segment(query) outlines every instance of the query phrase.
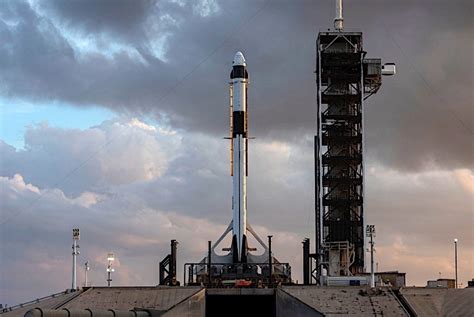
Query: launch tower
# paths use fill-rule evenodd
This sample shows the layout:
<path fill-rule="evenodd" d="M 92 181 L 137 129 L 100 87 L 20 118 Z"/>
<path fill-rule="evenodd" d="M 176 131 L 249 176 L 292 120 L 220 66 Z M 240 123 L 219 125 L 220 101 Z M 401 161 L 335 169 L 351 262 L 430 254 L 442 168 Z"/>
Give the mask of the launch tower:
<path fill-rule="evenodd" d="M 363 46 L 362 32 L 346 32 L 343 27 L 342 0 L 336 0 L 335 31 L 320 32 L 317 39 L 316 51 L 317 117 L 317 134 L 315 138 L 316 254 L 316 277 L 320 283 L 321 275 L 336 276 L 349 276 L 364 272 L 364 163 L 363 159 L 364 141 L 364 121 L 363 112 L 365 100 L 380 89 L 382 75 L 395 75 L 395 64 L 382 65 L 380 58 L 372 59 L 367 58 Z"/>

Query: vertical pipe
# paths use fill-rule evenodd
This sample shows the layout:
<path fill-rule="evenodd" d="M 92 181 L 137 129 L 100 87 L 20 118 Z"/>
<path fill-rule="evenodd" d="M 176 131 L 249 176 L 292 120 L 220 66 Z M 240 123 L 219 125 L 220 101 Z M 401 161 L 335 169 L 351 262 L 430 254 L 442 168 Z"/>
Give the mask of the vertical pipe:
<path fill-rule="evenodd" d="M 366 240 L 363 231 L 366 226 L 366 222 L 364 212 L 366 203 L 365 194 L 365 161 L 364 157 L 365 143 L 365 126 L 364 103 L 364 74 L 363 63 L 365 54 L 363 51 L 362 38 L 361 36 L 358 48 L 360 55 L 360 82 L 358 86 L 360 95 L 360 106 L 361 124 L 360 128 L 361 138 L 361 148 L 360 152 L 361 158 L 361 171 L 362 183 L 360 193 L 362 201 L 360 208 L 360 217 L 362 224 L 362 232 L 361 236 L 362 242 L 362 246 L 360 254 L 358 256 L 363 263 L 356 263 L 356 272 L 361 272 L 365 271 L 365 258 Z M 357 250 L 356 253 L 357 256 Z"/>
<path fill-rule="evenodd" d="M 318 171 L 317 176 L 318 176 L 317 183 L 317 194 L 316 201 L 318 214 L 317 215 L 319 223 L 319 227 L 316 231 L 317 249 L 317 275 L 318 281 L 321 285 L 321 278 L 323 266 L 324 254 L 324 223 L 323 219 L 324 215 L 323 198 L 324 192 L 322 178 L 323 169 L 322 160 L 322 93 L 321 89 L 322 81 L 322 77 L 321 45 L 318 37 L 317 44 L 317 94 L 317 125 L 318 131 L 317 154 L 317 167 Z"/>
<path fill-rule="evenodd" d="M 454 240 L 455 250 L 455 287 L 457 290 L 458 286 L 458 268 L 457 251 L 457 245 L 458 239 L 456 239 Z"/>
<path fill-rule="evenodd" d="M 309 285 L 310 283 L 310 260 L 309 256 L 310 250 L 310 240 L 306 237 L 303 241 L 303 284 L 305 285 Z"/>
<path fill-rule="evenodd" d="M 208 264 L 207 262 L 208 270 L 208 281 L 210 285 L 211 281 L 211 252 L 212 248 L 211 241 L 208 241 Z"/>
<path fill-rule="evenodd" d="M 191 264 L 188 269 L 188 284 L 193 283 L 194 283 L 194 264 Z"/>
<path fill-rule="evenodd" d="M 371 287 L 374 288 L 375 286 L 375 281 L 374 264 L 374 249 L 373 234 L 370 235 L 370 240 L 371 250 L 370 248 L 371 256 Z"/>
<path fill-rule="evenodd" d="M 186 263 L 183 268 L 183 280 L 184 286 L 187 286 L 189 284 L 189 280 L 186 277 L 186 269 L 188 269 L 188 273 L 190 271 L 190 267 L 188 267 L 187 268 Z"/>
<path fill-rule="evenodd" d="M 272 256 L 272 244 L 271 246 L 272 240 L 272 235 L 268 235 L 268 251 L 269 257 L 268 261 L 269 265 L 269 284 L 273 283 L 272 282 L 273 269 Z"/>
<path fill-rule="evenodd" d="M 169 265 L 170 282 L 170 285 L 175 286 L 177 282 L 176 279 L 176 273 L 177 275 L 176 268 L 176 261 L 177 241 L 175 240 L 171 240 L 171 257 Z"/>

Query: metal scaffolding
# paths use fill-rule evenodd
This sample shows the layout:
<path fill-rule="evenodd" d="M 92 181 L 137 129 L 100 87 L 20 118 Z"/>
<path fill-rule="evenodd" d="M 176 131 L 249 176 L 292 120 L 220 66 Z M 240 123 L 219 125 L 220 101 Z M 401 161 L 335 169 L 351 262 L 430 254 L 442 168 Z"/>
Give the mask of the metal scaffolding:
<path fill-rule="evenodd" d="M 365 59 L 366 53 L 363 49 L 361 32 L 337 32 L 320 32 L 317 41 L 316 77 L 317 91 L 317 125 L 318 131 L 315 137 L 316 225 L 316 267 L 318 280 L 324 270 L 330 276 L 348 276 L 364 272 L 364 167 L 363 156 L 364 140 L 363 107 L 365 99 L 377 92 L 381 85 L 382 68 L 380 59 Z"/>

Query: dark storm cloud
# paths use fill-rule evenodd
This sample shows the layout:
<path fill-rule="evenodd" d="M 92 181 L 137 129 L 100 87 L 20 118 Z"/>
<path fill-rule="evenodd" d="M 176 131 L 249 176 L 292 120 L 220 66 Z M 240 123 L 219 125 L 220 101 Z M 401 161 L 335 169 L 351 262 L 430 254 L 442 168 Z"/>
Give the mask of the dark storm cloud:
<path fill-rule="evenodd" d="M 52 1 L 46 1 L 41 4 L 43 8 L 57 18 L 67 26 L 89 33 L 94 33 L 103 32 L 110 33 L 119 38 L 134 41 L 133 37 L 138 37 L 142 41 L 143 27 L 146 18 L 153 8 L 154 3 L 150 0 L 138 0 L 134 1 L 124 0 L 81 1 L 70 1 L 54 0 Z"/>
<path fill-rule="evenodd" d="M 0 24 L 2 41 L 10 44 L 0 48 L 2 95 L 33 100 L 62 100 L 78 106 L 96 104 L 120 111 L 131 111 L 139 115 L 166 116 L 175 127 L 221 135 L 227 130 L 227 84 L 231 58 L 235 51 L 243 50 L 248 60 L 251 82 L 250 100 L 251 130 L 254 135 L 286 140 L 314 133 L 315 102 L 315 40 L 318 30 L 332 27 L 333 1 L 221 1 L 217 13 L 204 16 L 195 10 L 198 2 L 148 1 L 133 2 L 77 1 L 38 2 L 35 11 L 23 2 L 2 2 L 2 20 L 6 15 L 19 23 L 14 27 L 4 21 Z M 398 75 L 393 78 L 384 78 L 384 85 L 378 95 L 369 99 L 366 105 L 366 137 L 369 157 L 394 168 L 414 170 L 434 164 L 447 169 L 473 166 L 472 139 L 473 122 L 472 91 L 472 2 L 463 1 L 346 1 L 346 26 L 364 29 L 364 43 L 369 55 L 398 63 Z M 104 53 L 112 42 L 127 46 L 129 50 L 115 53 L 112 58 L 99 53 L 78 52 L 67 37 L 68 32 L 77 32 L 79 37 L 90 37 L 102 40 Z M 153 48 L 153 36 L 162 33 L 168 34 L 162 61 Z"/>

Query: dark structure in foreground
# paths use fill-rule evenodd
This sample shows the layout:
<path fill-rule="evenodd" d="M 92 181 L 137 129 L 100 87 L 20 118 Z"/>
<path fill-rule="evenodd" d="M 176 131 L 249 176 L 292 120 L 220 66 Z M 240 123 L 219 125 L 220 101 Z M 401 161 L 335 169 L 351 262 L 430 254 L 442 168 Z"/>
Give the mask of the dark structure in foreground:
<path fill-rule="evenodd" d="M 364 101 L 380 89 L 382 75 L 395 75 L 395 64 L 381 64 L 381 59 L 368 59 L 364 50 L 361 32 L 344 32 L 342 21 L 342 1 L 337 1 L 339 13 L 335 20 L 336 31 L 320 32 L 317 39 L 316 50 L 317 120 L 317 134 L 315 138 L 315 161 L 316 253 L 311 255 L 316 259 L 316 282 L 323 284 L 321 276 L 335 277 L 356 275 L 365 272 L 364 261 L 364 166 L 363 160 L 364 140 L 364 120 L 363 115 Z"/>

